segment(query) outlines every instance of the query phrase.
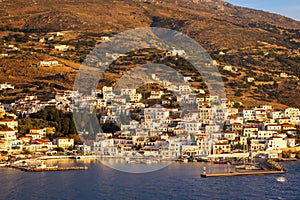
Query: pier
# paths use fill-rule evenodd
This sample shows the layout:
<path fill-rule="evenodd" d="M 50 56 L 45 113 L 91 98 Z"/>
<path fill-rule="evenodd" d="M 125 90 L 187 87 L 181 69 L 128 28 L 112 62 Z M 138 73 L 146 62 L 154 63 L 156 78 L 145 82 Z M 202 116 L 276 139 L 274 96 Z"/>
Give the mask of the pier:
<path fill-rule="evenodd" d="M 201 177 L 205 178 L 212 177 L 230 177 L 235 176 L 252 175 L 261 175 L 278 174 L 283 174 L 286 172 L 282 171 L 247 171 L 243 172 L 231 172 L 227 173 L 213 174 L 207 174 L 205 173 L 201 174 Z"/>
<path fill-rule="evenodd" d="M 35 172 L 52 171 L 62 171 L 79 170 L 86 170 L 89 168 L 85 166 L 83 167 L 43 167 L 39 168 L 31 167 L 13 166 L 12 167 L 12 168 L 19 169 L 23 171 L 31 172 Z"/>
<path fill-rule="evenodd" d="M 212 177 L 230 177 L 235 176 L 254 175 L 261 175 L 280 174 L 284 174 L 285 172 L 285 168 L 280 165 L 279 163 L 272 160 L 258 159 L 256 160 L 259 162 L 260 168 L 259 170 L 249 170 L 237 171 L 233 171 L 225 173 L 210 173 L 212 174 L 206 173 L 206 167 L 203 168 L 203 172 L 201 175 L 201 177 L 205 178 Z"/>

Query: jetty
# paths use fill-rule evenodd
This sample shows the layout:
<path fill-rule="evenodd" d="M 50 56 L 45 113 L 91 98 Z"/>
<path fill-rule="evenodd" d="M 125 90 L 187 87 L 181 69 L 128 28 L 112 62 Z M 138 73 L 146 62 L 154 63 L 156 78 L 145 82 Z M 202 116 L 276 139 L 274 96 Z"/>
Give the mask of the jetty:
<path fill-rule="evenodd" d="M 236 176 L 253 175 L 261 175 L 278 174 L 283 174 L 286 172 L 282 171 L 266 171 L 260 170 L 262 171 L 252 171 L 236 172 L 223 173 L 215 174 L 207 174 L 205 173 L 201 174 L 201 177 L 205 178 L 212 177 L 227 177 Z"/>
<path fill-rule="evenodd" d="M 261 175 L 280 174 L 284 174 L 285 172 L 285 168 L 283 167 L 278 163 L 272 160 L 261 160 L 263 159 L 259 160 L 260 168 L 262 169 L 254 170 L 250 170 L 236 171 L 232 171 L 225 173 L 206 173 L 206 167 L 203 168 L 203 172 L 201 175 L 201 177 L 205 178 L 212 177 L 229 177 L 236 176 L 255 175 Z"/>
<path fill-rule="evenodd" d="M 52 166 L 48 166 L 46 165 L 44 160 L 33 159 L 27 159 L 29 160 L 24 160 L 18 161 L 9 165 L 9 167 L 22 170 L 22 171 L 33 172 L 52 171 L 60 171 L 79 170 L 86 170 L 89 168 L 85 166 L 79 166 L 61 167 L 56 166 L 58 165 Z"/>
<path fill-rule="evenodd" d="M 16 166 L 12 166 L 12 168 L 19 169 L 23 171 L 30 172 L 35 172 L 52 171 L 61 171 L 78 170 L 86 170 L 89 168 L 85 166 L 83 167 L 56 167 L 58 166 L 50 167 L 30 167 Z"/>

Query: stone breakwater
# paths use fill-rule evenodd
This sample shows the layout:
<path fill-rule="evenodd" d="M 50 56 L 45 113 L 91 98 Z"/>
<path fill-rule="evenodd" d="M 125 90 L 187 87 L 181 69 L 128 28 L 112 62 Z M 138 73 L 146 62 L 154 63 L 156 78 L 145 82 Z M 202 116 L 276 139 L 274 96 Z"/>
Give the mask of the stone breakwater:
<path fill-rule="evenodd" d="M 286 171 L 286 169 L 281 165 L 279 164 L 281 163 L 274 161 L 276 160 L 269 159 L 268 158 L 267 163 L 272 166 L 272 168 L 278 171 Z"/>

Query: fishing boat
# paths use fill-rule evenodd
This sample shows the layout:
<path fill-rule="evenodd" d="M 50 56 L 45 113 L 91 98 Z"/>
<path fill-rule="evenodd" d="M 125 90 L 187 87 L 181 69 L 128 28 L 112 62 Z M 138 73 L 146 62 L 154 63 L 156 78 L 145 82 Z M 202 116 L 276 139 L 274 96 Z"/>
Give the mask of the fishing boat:
<path fill-rule="evenodd" d="M 261 170 L 261 168 L 254 165 L 248 164 L 244 165 L 238 165 L 235 167 L 236 169 L 251 170 Z"/>
<path fill-rule="evenodd" d="M 209 159 L 206 157 L 199 157 L 197 160 L 197 162 L 209 162 Z"/>
<path fill-rule="evenodd" d="M 251 170 L 261 170 L 261 167 L 259 167 L 259 164 L 254 162 L 253 158 L 250 162 L 248 160 L 247 163 L 245 159 L 244 158 L 244 163 L 240 165 L 238 165 L 234 168 L 238 169 Z"/>
<path fill-rule="evenodd" d="M 222 159 L 218 159 L 213 162 L 215 164 L 229 164 L 229 161 L 227 160 Z"/>

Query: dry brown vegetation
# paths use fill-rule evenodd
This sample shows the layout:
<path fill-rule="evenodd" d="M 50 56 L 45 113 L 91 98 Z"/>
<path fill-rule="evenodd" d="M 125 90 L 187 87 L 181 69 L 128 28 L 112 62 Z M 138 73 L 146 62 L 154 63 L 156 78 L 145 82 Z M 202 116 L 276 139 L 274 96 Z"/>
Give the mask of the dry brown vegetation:
<path fill-rule="evenodd" d="M 100 37 L 104 35 L 112 35 L 132 28 L 153 26 L 170 28 L 183 32 L 200 43 L 220 65 L 220 71 L 229 80 L 225 81 L 228 96 L 249 105 L 268 102 L 279 107 L 285 104 L 299 107 L 299 84 L 298 80 L 280 79 L 274 75 L 284 71 L 296 77 L 300 76 L 299 44 L 300 38 L 300 22 L 278 15 L 245 8 L 237 7 L 222 1 L 213 1 L 201 0 L 195 3 L 189 0 L 178 0 L 176 5 L 174 0 L 157 1 L 121 0 L 33 0 L 19 0 L 0 2 L 0 26 L 1 30 L 0 53 L 9 53 L 10 57 L 0 58 L 0 81 L 19 85 L 20 89 L 26 85 L 31 88 L 32 93 L 43 93 L 51 91 L 55 88 L 67 88 L 71 89 L 77 70 L 87 54 L 101 41 Z M 248 84 L 244 77 L 253 77 L 260 83 L 264 74 L 272 78 L 276 82 L 275 86 L 260 84 Z M 42 67 L 38 68 L 34 65 L 43 60 L 59 60 L 61 67 Z M 53 50 L 53 46 L 57 44 L 67 44 L 75 47 L 74 51 L 60 52 Z M 39 42 L 39 38 L 46 38 L 57 31 L 64 31 L 64 37 L 57 37 L 51 41 Z M 105 77 L 109 83 L 118 78 L 121 74 L 108 72 Z M 239 72 L 229 73 L 222 70 L 223 65 L 232 65 Z M 12 51 L 6 48 L 8 44 L 16 44 L 21 51 Z M 222 50 L 226 52 L 224 56 L 217 55 Z M 33 88 L 43 86 L 43 89 L 37 90 Z M 192 84 L 199 87 L 199 83 Z M 10 35 L 12 40 L 7 41 Z M 238 92 L 243 94 L 240 98 Z M 122 68 L 122 63 L 117 67 Z M 15 90 L 12 95 L 17 95 Z M 186 74 L 190 73 L 186 69 Z M 11 37 L 18 34 L 19 36 Z"/>

